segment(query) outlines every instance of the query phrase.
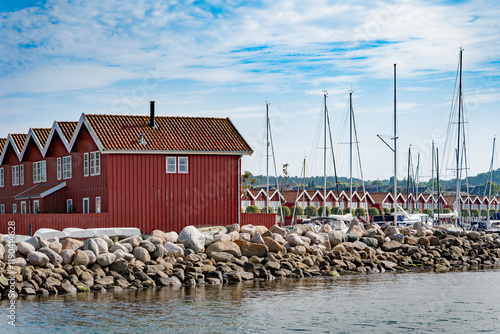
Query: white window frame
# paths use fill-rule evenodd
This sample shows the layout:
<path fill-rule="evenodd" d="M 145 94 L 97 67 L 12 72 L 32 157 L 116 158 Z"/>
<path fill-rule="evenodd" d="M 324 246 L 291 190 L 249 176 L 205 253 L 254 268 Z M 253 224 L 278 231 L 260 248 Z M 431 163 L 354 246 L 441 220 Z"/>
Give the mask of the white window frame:
<path fill-rule="evenodd" d="M 46 162 L 47 161 L 43 160 L 41 161 L 33 162 L 33 183 L 39 183 L 44 182 L 47 180 L 46 175 Z"/>
<path fill-rule="evenodd" d="M 84 153 L 83 158 L 83 169 L 84 177 L 88 177 L 89 175 L 89 153 Z"/>
<path fill-rule="evenodd" d="M 95 200 L 95 212 L 97 213 L 101 213 L 101 207 L 102 203 L 101 201 L 101 197 L 96 197 Z"/>
<path fill-rule="evenodd" d="M 90 213 L 90 201 L 88 197 L 84 198 L 83 197 L 83 202 L 82 213 Z M 87 208 L 85 205 L 86 201 L 87 203 Z"/>
<path fill-rule="evenodd" d="M 62 158 L 63 165 L 62 163 L 63 171 L 63 179 L 71 179 L 72 177 L 72 167 L 71 156 L 66 156 Z"/>
<path fill-rule="evenodd" d="M 33 203 L 33 213 L 39 213 L 40 213 L 40 209 L 39 200 L 34 200 Z M 38 208 L 38 212 L 37 211 Z"/>
<path fill-rule="evenodd" d="M 24 166 L 22 163 L 19 167 L 19 173 L 20 185 L 24 185 Z"/>
<path fill-rule="evenodd" d="M 90 152 L 90 175 L 93 176 L 100 175 L 100 152 L 98 151 L 93 151 L 95 152 Z"/>
<path fill-rule="evenodd" d="M 62 178 L 62 161 L 60 157 L 58 158 L 57 159 L 57 180 L 61 180 Z"/>
<path fill-rule="evenodd" d="M 21 201 L 20 206 L 21 211 L 19 212 L 22 214 L 26 214 L 26 201 Z"/>
<path fill-rule="evenodd" d="M 179 157 L 178 160 L 178 173 L 181 174 L 187 174 L 189 170 L 188 157 Z"/>
<path fill-rule="evenodd" d="M 2 166 L 0 169 L 0 187 L 4 187 L 4 169 Z"/>
<path fill-rule="evenodd" d="M 13 208 L 12 206 L 13 212 L 13 214 L 17 214 L 17 204 L 15 203 L 13 203 Z"/>
<path fill-rule="evenodd" d="M 66 212 L 68 213 L 72 212 L 70 210 L 70 206 L 71 207 L 73 206 L 73 202 L 72 199 L 67 199 L 66 202 Z"/>
<path fill-rule="evenodd" d="M 18 186 L 19 184 L 19 166 L 17 165 L 13 165 L 11 171 L 12 169 L 12 186 Z"/>
<path fill-rule="evenodd" d="M 6 205 L 2 204 L 0 206 L 0 214 L 5 214 L 5 206 Z"/>
<path fill-rule="evenodd" d="M 168 156 L 166 158 L 166 173 L 173 174 L 177 173 L 177 159 L 176 157 Z"/>

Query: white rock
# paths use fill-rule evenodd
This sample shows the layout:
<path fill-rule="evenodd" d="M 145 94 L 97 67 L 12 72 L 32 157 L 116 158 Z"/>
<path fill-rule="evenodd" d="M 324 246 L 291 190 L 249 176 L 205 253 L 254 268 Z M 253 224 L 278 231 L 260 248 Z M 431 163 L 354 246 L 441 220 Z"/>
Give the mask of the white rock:
<path fill-rule="evenodd" d="M 133 253 L 134 257 L 138 260 L 142 262 L 146 262 L 151 260 L 151 257 L 149 253 L 145 248 L 139 246 L 134 248 Z"/>
<path fill-rule="evenodd" d="M 251 242 L 265 245 L 265 243 L 260 233 L 258 232 L 257 232 L 252 236 L 251 241 Z"/>
<path fill-rule="evenodd" d="M 291 233 L 286 236 L 286 241 L 287 241 L 293 246 L 301 246 L 305 243 L 304 242 L 298 234 L 294 233 Z"/>
<path fill-rule="evenodd" d="M 81 250 L 77 250 L 74 255 L 73 261 L 74 261 L 73 265 L 82 265 L 87 266 L 89 263 L 89 258 L 87 254 L 83 251 Z"/>
<path fill-rule="evenodd" d="M 66 264 L 71 264 L 73 261 L 75 253 L 74 251 L 69 249 L 66 249 L 61 251 L 61 256 L 63 259 L 63 263 Z"/>
<path fill-rule="evenodd" d="M 205 245 L 205 238 L 201 232 L 197 228 L 193 226 L 186 226 L 180 233 L 178 237 L 178 242 L 182 243 L 185 247 L 190 249 L 197 253 L 204 249 Z"/>
<path fill-rule="evenodd" d="M 99 253 L 102 252 L 108 252 L 108 245 L 106 241 L 104 239 L 100 238 L 93 238 L 94 242 L 96 243 L 98 247 Z"/>
<path fill-rule="evenodd" d="M 91 265 L 95 263 L 96 261 L 96 255 L 93 251 L 89 250 L 84 250 L 85 254 L 88 256 L 89 260 L 89 265 Z"/>
<path fill-rule="evenodd" d="M 123 244 L 119 243 L 121 242 L 117 242 L 113 244 L 109 249 L 110 252 L 114 252 L 118 250 L 120 250 L 126 253 L 129 252 L 128 248 Z"/>
<path fill-rule="evenodd" d="M 88 239 L 84 242 L 83 249 L 84 250 L 89 250 L 95 254 L 96 257 L 99 253 L 99 249 L 98 246 L 94 240 L 92 239 Z"/>
<path fill-rule="evenodd" d="M 183 255 L 184 254 L 184 250 L 179 246 L 171 242 L 168 242 L 164 244 L 165 249 L 171 254 L 175 256 L 175 257 L 179 257 Z"/>
<path fill-rule="evenodd" d="M 246 233 L 252 236 L 257 232 L 257 228 L 254 226 L 250 224 L 249 225 L 245 225 L 241 226 L 240 231 L 240 233 Z"/>
<path fill-rule="evenodd" d="M 19 253 L 25 255 L 25 256 L 29 253 L 35 251 L 35 248 L 32 244 L 25 242 L 22 241 L 17 244 L 17 249 Z"/>
<path fill-rule="evenodd" d="M 49 246 L 50 249 L 59 254 L 61 253 L 62 249 L 62 244 L 57 240 L 52 242 L 51 242 Z"/>
<path fill-rule="evenodd" d="M 98 264 L 102 267 L 105 267 L 111 265 L 116 259 L 116 255 L 113 253 L 106 253 L 98 255 L 96 260 Z"/>
<path fill-rule="evenodd" d="M 49 262 L 49 258 L 46 254 L 36 251 L 31 251 L 28 255 L 27 257 L 29 262 L 33 265 L 35 266 L 39 266 L 43 267 L 47 265 Z"/>

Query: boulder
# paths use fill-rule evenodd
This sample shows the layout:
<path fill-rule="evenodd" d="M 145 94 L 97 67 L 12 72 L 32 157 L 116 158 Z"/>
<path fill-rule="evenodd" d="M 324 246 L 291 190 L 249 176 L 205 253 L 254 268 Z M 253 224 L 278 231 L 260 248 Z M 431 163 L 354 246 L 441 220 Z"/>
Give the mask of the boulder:
<path fill-rule="evenodd" d="M 388 241 L 390 242 L 385 242 L 381 247 L 383 251 L 388 252 L 393 252 L 398 249 L 402 246 L 400 242 L 393 240 Z"/>
<path fill-rule="evenodd" d="M 240 226 L 237 224 L 231 224 L 233 225 L 226 226 L 226 227 L 228 234 L 232 232 L 236 232 L 239 233 L 240 231 Z"/>
<path fill-rule="evenodd" d="M 166 243 L 168 241 L 167 238 L 166 233 L 160 230 L 153 230 L 150 235 L 156 237 L 160 238 L 163 242 L 161 243 Z"/>
<path fill-rule="evenodd" d="M 347 242 L 354 242 L 359 240 L 360 238 L 361 237 L 357 234 L 353 233 L 348 233 L 347 235 L 346 233 L 346 238 Z"/>
<path fill-rule="evenodd" d="M 239 232 L 235 231 L 231 231 L 233 232 L 229 232 L 228 235 L 230 236 L 231 240 L 231 241 L 235 241 L 235 240 L 239 239 Z"/>
<path fill-rule="evenodd" d="M 27 254 L 36 250 L 34 246 L 30 243 L 24 242 L 22 241 L 17 244 L 17 249 L 19 253 L 26 256 Z"/>
<path fill-rule="evenodd" d="M 343 232 L 339 230 L 334 230 L 330 232 L 329 231 L 328 236 L 329 240 L 332 247 L 333 247 L 346 241 L 346 234 Z"/>
<path fill-rule="evenodd" d="M 69 249 L 66 249 L 61 251 L 61 256 L 63 259 L 63 263 L 66 264 L 71 264 L 73 261 L 75 253 L 74 251 Z"/>
<path fill-rule="evenodd" d="M 360 237 L 362 237 L 365 231 L 364 227 L 363 226 L 356 217 L 354 217 L 347 231 L 348 235 L 350 233 L 358 235 Z"/>
<path fill-rule="evenodd" d="M 481 235 L 479 232 L 475 231 L 469 231 L 467 235 L 471 240 L 475 241 L 479 240 L 479 239 Z"/>
<path fill-rule="evenodd" d="M 230 242 L 232 241 L 226 242 L 220 241 L 214 243 L 207 247 L 206 252 L 206 253 L 213 252 L 223 252 L 228 253 L 234 256 L 235 257 L 239 258 L 243 255 L 242 254 L 240 247 L 234 242 Z"/>
<path fill-rule="evenodd" d="M 116 242 L 109 248 L 109 252 L 114 252 L 118 250 L 120 250 L 126 253 L 130 252 L 129 251 L 127 247 L 123 244 L 119 243 L 121 242 Z"/>
<path fill-rule="evenodd" d="M 42 243 L 42 239 L 40 237 L 36 236 L 34 237 L 32 237 L 24 241 L 29 244 L 30 244 L 37 250 L 42 247 L 43 247 Z"/>
<path fill-rule="evenodd" d="M 249 258 L 253 256 L 262 257 L 266 257 L 269 251 L 268 247 L 265 245 L 248 242 L 240 240 L 236 242 L 241 242 L 239 245 L 243 256 L 245 256 Z"/>
<path fill-rule="evenodd" d="M 378 246 L 378 240 L 376 238 L 368 237 L 363 237 L 359 240 L 363 243 L 370 247 L 375 248 Z"/>
<path fill-rule="evenodd" d="M 211 258 L 215 260 L 217 262 L 234 262 L 236 259 L 232 254 L 224 252 L 213 251 L 211 252 L 207 251 L 207 255 Z"/>
<path fill-rule="evenodd" d="M 251 235 L 247 233 L 239 233 L 239 239 L 247 241 L 250 241 L 251 237 Z"/>
<path fill-rule="evenodd" d="M 366 230 L 362 237 L 373 238 L 377 235 L 378 231 L 376 228 L 368 228 L 370 229 Z"/>
<path fill-rule="evenodd" d="M 214 235 L 212 233 L 208 232 L 202 232 L 203 235 L 205 239 L 205 248 L 214 242 Z"/>
<path fill-rule="evenodd" d="M 321 226 L 318 232 L 319 233 L 325 233 L 327 234 L 331 232 L 332 230 L 332 226 L 328 224 L 325 224 L 321 225 Z"/>
<path fill-rule="evenodd" d="M 143 241 L 142 237 L 138 235 L 136 236 L 131 236 L 124 239 L 120 240 L 121 243 L 125 245 L 126 244 L 130 244 L 132 247 L 132 249 L 138 246 L 139 246 L 140 242 Z"/>
<path fill-rule="evenodd" d="M 263 240 L 265 244 L 268 248 L 269 252 L 278 253 L 278 252 L 285 253 L 286 251 L 286 249 L 283 244 L 272 238 L 268 237 L 263 237 Z"/>
<path fill-rule="evenodd" d="M 163 258 L 165 256 L 167 252 L 165 248 L 162 244 L 156 244 L 155 247 L 156 247 L 155 251 L 151 253 L 152 260 L 153 259 Z"/>
<path fill-rule="evenodd" d="M 240 232 L 241 233 L 246 233 L 250 235 L 251 236 L 253 236 L 257 231 L 256 227 L 250 224 L 242 226 L 241 225 Z"/>
<path fill-rule="evenodd" d="M 430 246 L 430 242 L 428 238 L 424 236 L 422 236 L 418 238 L 418 243 L 423 246 L 426 247 Z"/>
<path fill-rule="evenodd" d="M 98 247 L 98 252 L 108 252 L 108 246 L 107 242 L 103 239 L 98 237 L 99 238 L 94 238 L 92 239 L 96 244 Z M 96 255 L 98 255 L 97 253 Z"/>
<path fill-rule="evenodd" d="M 91 265 L 95 263 L 96 262 L 96 258 L 97 258 L 94 252 L 90 250 L 84 250 L 84 253 L 88 256 L 89 260 L 89 265 Z"/>
<path fill-rule="evenodd" d="M 413 245 L 417 245 L 419 242 L 419 238 L 410 236 L 405 236 L 404 239 L 404 243 L 406 244 Z"/>
<path fill-rule="evenodd" d="M 50 261 L 48 256 L 45 254 L 41 252 L 36 251 L 32 250 L 34 251 L 29 252 L 27 256 L 28 260 L 32 265 L 37 266 L 43 267 L 47 265 Z"/>
<path fill-rule="evenodd" d="M 399 233 L 397 234 L 392 234 L 389 236 L 390 240 L 394 240 L 402 244 L 404 243 L 405 237 L 403 234 Z"/>
<path fill-rule="evenodd" d="M 58 254 L 60 254 L 62 250 L 62 244 L 58 241 L 57 240 L 50 243 L 49 248 L 51 249 Z"/>
<path fill-rule="evenodd" d="M 280 235 L 284 238 L 285 237 L 287 233 L 286 229 L 283 228 L 278 226 L 279 225 L 273 225 L 269 230 L 270 232 L 279 234 Z"/>
<path fill-rule="evenodd" d="M 85 252 L 81 250 L 77 250 L 74 255 L 73 262 L 74 266 L 82 265 L 85 266 L 86 266 L 90 263 L 89 258 Z"/>
<path fill-rule="evenodd" d="M 138 246 L 139 247 L 135 247 L 133 251 L 133 255 L 134 255 L 136 259 L 142 262 L 146 262 L 151 260 L 151 257 L 149 253 L 145 248 Z"/>
<path fill-rule="evenodd" d="M 113 253 L 105 253 L 98 255 L 96 260 L 98 264 L 102 267 L 106 267 L 112 264 L 116 259 L 116 255 Z"/>
<path fill-rule="evenodd" d="M 109 266 L 109 270 L 114 271 L 120 273 L 125 272 L 128 266 L 128 261 L 122 258 L 118 259 L 117 259 Z"/>
<path fill-rule="evenodd" d="M 184 251 L 180 246 L 173 243 L 169 241 L 170 242 L 165 243 L 164 246 L 168 253 L 169 253 L 177 257 L 183 256 L 184 252 Z"/>
<path fill-rule="evenodd" d="M 230 242 L 231 240 L 231 236 L 227 234 L 220 234 L 218 233 L 213 235 L 213 242 Z"/>
<path fill-rule="evenodd" d="M 297 233 L 291 233 L 287 235 L 285 239 L 293 246 L 300 246 L 304 244 L 304 242 L 301 238 Z"/>
<path fill-rule="evenodd" d="M 262 225 L 256 225 L 255 228 L 256 228 L 256 232 L 259 232 L 261 235 L 268 231 L 268 228 L 266 226 Z"/>
<path fill-rule="evenodd" d="M 204 249 L 205 245 L 205 238 L 201 232 L 197 228 L 193 226 L 186 226 L 180 233 L 178 237 L 178 242 L 182 243 L 186 248 L 191 249 L 196 253 L 197 253 Z"/>
<path fill-rule="evenodd" d="M 178 234 L 176 232 L 172 231 L 165 234 L 166 239 L 166 243 L 167 242 L 177 243 L 178 241 Z"/>
<path fill-rule="evenodd" d="M 156 250 L 156 246 L 152 243 L 149 241 L 145 240 L 140 242 L 140 247 L 141 247 L 145 249 L 150 253 L 154 252 Z"/>
<path fill-rule="evenodd" d="M 384 231 L 386 237 L 389 237 L 395 234 L 400 234 L 400 233 L 399 229 L 395 226 L 388 226 Z"/>
<path fill-rule="evenodd" d="M 306 248 L 303 246 L 296 246 L 289 249 L 290 254 L 291 253 L 301 255 L 305 255 L 306 253 Z"/>
<path fill-rule="evenodd" d="M 99 249 L 97 243 L 92 239 L 88 239 L 84 242 L 83 246 L 83 250 L 89 250 L 93 252 L 96 256 L 99 255 Z"/>
<path fill-rule="evenodd" d="M 47 247 L 42 247 L 37 251 L 43 253 L 48 256 L 49 259 L 52 264 L 61 263 L 63 262 L 63 258 L 61 256 L 51 249 Z"/>
<path fill-rule="evenodd" d="M 263 245 L 265 244 L 263 239 L 260 233 L 258 232 L 257 232 L 252 236 L 251 241 L 251 242 L 256 243 L 263 244 Z"/>

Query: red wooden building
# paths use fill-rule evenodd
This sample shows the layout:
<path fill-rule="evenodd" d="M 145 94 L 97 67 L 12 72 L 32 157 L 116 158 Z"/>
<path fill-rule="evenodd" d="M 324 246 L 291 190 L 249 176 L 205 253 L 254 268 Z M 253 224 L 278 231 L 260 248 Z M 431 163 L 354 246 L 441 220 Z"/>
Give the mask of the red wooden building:
<path fill-rule="evenodd" d="M 178 117 L 155 116 L 152 102 L 150 116 L 111 115 L 94 115 L 82 114 L 78 122 L 54 122 L 51 129 L 32 129 L 26 134 L 10 134 L 4 139 L 0 139 L 0 205 L 4 218 L 0 215 L 2 233 L 6 232 L 6 221 L 14 218 L 19 225 L 25 220 L 33 221 L 33 212 L 46 217 L 50 212 L 57 221 L 65 216 L 90 213 L 99 215 L 102 226 L 95 226 L 96 219 L 92 217 L 93 227 L 138 227 L 145 233 L 157 228 L 164 230 L 179 230 L 188 225 L 206 226 L 215 225 L 225 225 L 240 222 L 240 191 L 241 159 L 243 155 L 250 155 L 253 151 L 228 118 Z"/>

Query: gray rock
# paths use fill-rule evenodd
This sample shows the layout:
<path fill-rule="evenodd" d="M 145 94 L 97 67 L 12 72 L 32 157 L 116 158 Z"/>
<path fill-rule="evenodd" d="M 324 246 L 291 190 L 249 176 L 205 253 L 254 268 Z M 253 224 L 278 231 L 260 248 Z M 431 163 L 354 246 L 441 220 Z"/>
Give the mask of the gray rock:
<path fill-rule="evenodd" d="M 97 243 L 92 239 L 88 239 L 84 242 L 83 247 L 83 251 L 88 250 L 92 251 L 95 255 L 96 257 L 99 253 L 99 249 Z"/>
<path fill-rule="evenodd" d="M 149 253 L 145 248 L 138 246 L 139 247 L 135 247 L 133 251 L 133 254 L 135 258 L 142 262 L 146 262 L 151 260 L 151 257 Z"/>
<path fill-rule="evenodd" d="M 348 233 L 347 232 L 346 237 L 347 242 L 354 242 L 359 240 L 360 236 L 358 234 L 352 233 Z"/>
<path fill-rule="evenodd" d="M 23 268 L 24 267 L 28 264 L 27 263 L 26 259 L 25 259 L 21 257 L 18 257 L 11 261 L 9 261 L 9 265 L 10 265 Z"/>
<path fill-rule="evenodd" d="M 165 238 L 166 236 L 166 242 L 178 243 L 178 234 L 175 232 L 173 231 L 171 232 L 166 233 Z"/>
<path fill-rule="evenodd" d="M 81 250 L 77 250 L 74 255 L 74 257 L 73 262 L 74 266 L 81 265 L 86 266 L 90 263 L 88 255 L 85 252 Z"/>
<path fill-rule="evenodd" d="M 132 247 L 132 249 L 138 246 L 139 246 L 140 242 L 143 241 L 142 237 L 140 236 L 132 236 L 121 240 L 119 241 L 123 244 L 130 244 Z"/>
<path fill-rule="evenodd" d="M 469 231 L 467 235 L 471 240 L 475 241 L 479 240 L 480 236 L 481 236 L 479 232 L 475 231 Z"/>
<path fill-rule="evenodd" d="M 115 253 L 116 260 L 124 258 L 126 253 L 122 250 L 119 249 L 113 252 L 114 255 Z"/>
<path fill-rule="evenodd" d="M 179 246 L 170 242 L 168 242 L 164 244 L 164 246 L 168 253 L 169 253 L 175 256 L 175 257 L 179 257 L 183 255 L 183 249 Z"/>
<path fill-rule="evenodd" d="M 240 248 L 236 243 L 232 242 L 224 242 L 220 241 L 212 244 L 206 249 L 206 253 L 213 252 L 223 252 L 231 254 L 235 257 L 240 258 L 242 254 Z"/>
<path fill-rule="evenodd" d="M 291 233 L 287 235 L 285 239 L 293 246 L 301 246 L 305 243 L 297 233 Z"/>
<path fill-rule="evenodd" d="M 119 242 L 115 242 L 109 249 L 109 252 L 113 252 L 113 253 L 118 250 L 120 250 L 126 253 L 129 252 L 128 248 L 124 245 Z"/>
<path fill-rule="evenodd" d="M 80 248 L 83 247 L 83 242 L 79 240 L 71 238 L 67 238 L 61 241 L 63 251 L 65 249 L 69 249 L 75 251 Z"/>
<path fill-rule="evenodd" d="M 254 226 L 249 224 L 240 227 L 240 233 L 246 233 L 252 236 L 257 232 L 257 228 Z"/>
<path fill-rule="evenodd" d="M 233 225 L 226 226 L 227 231 L 228 233 L 235 232 L 239 233 L 240 231 L 240 226 L 237 224 L 231 224 Z"/>
<path fill-rule="evenodd" d="M 276 233 L 280 235 L 284 238 L 286 237 L 287 231 L 285 228 L 280 227 L 277 225 L 273 225 L 270 229 L 269 231 L 273 233 Z"/>
<path fill-rule="evenodd" d="M 163 239 L 159 237 L 155 236 L 151 236 L 147 238 L 146 241 L 150 242 L 155 245 L 162 244 L 164 243 Z"/>
<path fill-rule="evenodd" d="M 260 233 L 258 232 L 257 232 L 252 236 L 251 241 L 251 242 L 265 245 L 265 243 Z"/>
<path fill-rule="evenodd" d="M 140 243 L 140 247 L 144 248 L 145 249 L 150 253 L 154 252 L 156 250 L 156 246 L 152 243 L 148 241 L 143 241 L 141 242 Z"/>
<path fill-rule="evenodd" d="M 34 246 L 30 243 L 24 242 L 22 241 L 17 244 L 17 249 L 19 253 L 24 255 L 26 256 L 27 254 L 36 250 Z"/>
<path fill-rule="evenodd" d="M 96 260 L 98 264 L 102 267 L 106 267 L 112 264 L 116 259 L 116 255 L 113 253 L 105 253 L 98 255 Z"/>
<path fill-rule="evenodd" d="M 57 240 L 50 243 L 49 248 L 51 249 L 58 254 L 60 254 L 62 250 L 62 244 Z"/>
<path fill-rule="evenodd" d="M 335 246 L 344 242 L 345 242 L 347 237 L 345 233 L 339 230 L 334 230 L 330 232 L 329 231 L 328 236 L 331 246 L 335 247 Z"/>
<path fill-rule="evenodd" d="M 359 240 L 363 243 L 370 247 L 375 248 L 378 246 L 378 242 L 376 238 L 364 237 L 363 237 Z"/>
<path fill-rule="evenodd" d="M 37 250 L 43 247 L 41 242 L 41 238 L 37 236 L 33 237 L 32 237 L 26 240 L 25 241 L 25 242 L 34 246 L 35 250 Z"/>
<path fill-rule="evenodd" d="M 120 273 L 124 272 L 127 268 L 128 266 L 128 262 L 126 259 L 122 258 L 114 261 L 109 267 L 110 270 L 113 271 Z"/>
<path fill-rule="evenodd" d="M 63 262 L 63 258 L 61 256 L 51 249 L 47 247 L 42 247 L 37 251 L 43 253 L 48 256 L 49 259 L 52 264 L 58 263 L 62 263 Z"/>
<path fill-rule="evenodd" d="M 213 243 L 214 242 L 214 238 L 213 234 L 212 234 L 208 232 L 202 232 L 203 235 L 205 239 L 205 247 L 206 247 Z"/>
<path fill-rule="evenodd" d="M 182 243 L 185 247 L 191 249 L 196 253 L 197 253 L 204 249 L 205 245 L 205 238 L 201 232 L 197 228 L 193 226 L 186 226 L 180 233 L 178 237 L 178 242 Z"/>
<path fill-rule="evenodd" d="M 372 238 L 374 238 L 377 233 L 377 229 L 373 228 L 369 228 L 371 229 L 366 230 L 364 234 L 363 233 L 363 237 Z"/>
<path fill-rule="evenodd" d="M 165 257 L 165 256 L 167 252 L 165 248 L 162 244 L 155 244 L 155 251 L 151 253 L 151 257 L 154 259 L 162 258 Z"/>
<path fill-rule="evenodd" d="M 388 226 L 384 231 L 386 237 L 390 237 L 392 235 L 396 234 L 400 234 L 400 233 L 399 229 L 395 226 Z"/>
<path fill-rule="evenodd" d="M 404 243 L 405 236 L 403 234 L 399 233 L 397 234 L 392 234 L 389 236 L 390 240 L 394 240 L 402 244 Z"/>
<path fill-rule="evenodd" d="M 212 258 L 217 262 L 234 262 L 236 258 L 231 254 L 229 253 L 222 252 L 218 252 L 212 251 L 214 252 L 208 252 L 208 256 Z"/>
<path fill-rule="evenodd" d="M 28 260 L 32 265 L 37 266 L 44 267 L 50 262 L 49 257 L 45 254 L 41 252 L 36 251 L 32 251 L 27 255 Z"/>
<path fill-rule="evenodd" d="M 98 237 L 98 238 L 95 237 L 91 239 L 95 242 L 98 247 L 98 252 L 108 252 L 108 246 L 107 242 L 103 239 Z M 96 255 L 98 255 L 97 253 Z"/>
<path fill-rule="evenodd" d="M 84 250 L 85 254 L 87 254 L 87 255 L 89 259 L 89 265 L 91 265 L 95 263 L 97 258 L 94 252 L 90 250 Z"/>
<path fill-rule="evenodd" d="M 251 239 L 251 235 L 247 233 L 239 233 L 239 239 L 241 240 L 250 241 Z"/>
<path fill-rule="evenodd" d="M 73 250 L 69 249 L 66 249 L 61 251 L 61 256 L 63 259 L 63 263 L 66 264 L 71 264 L 73 261 L 75 253 Z"/>

